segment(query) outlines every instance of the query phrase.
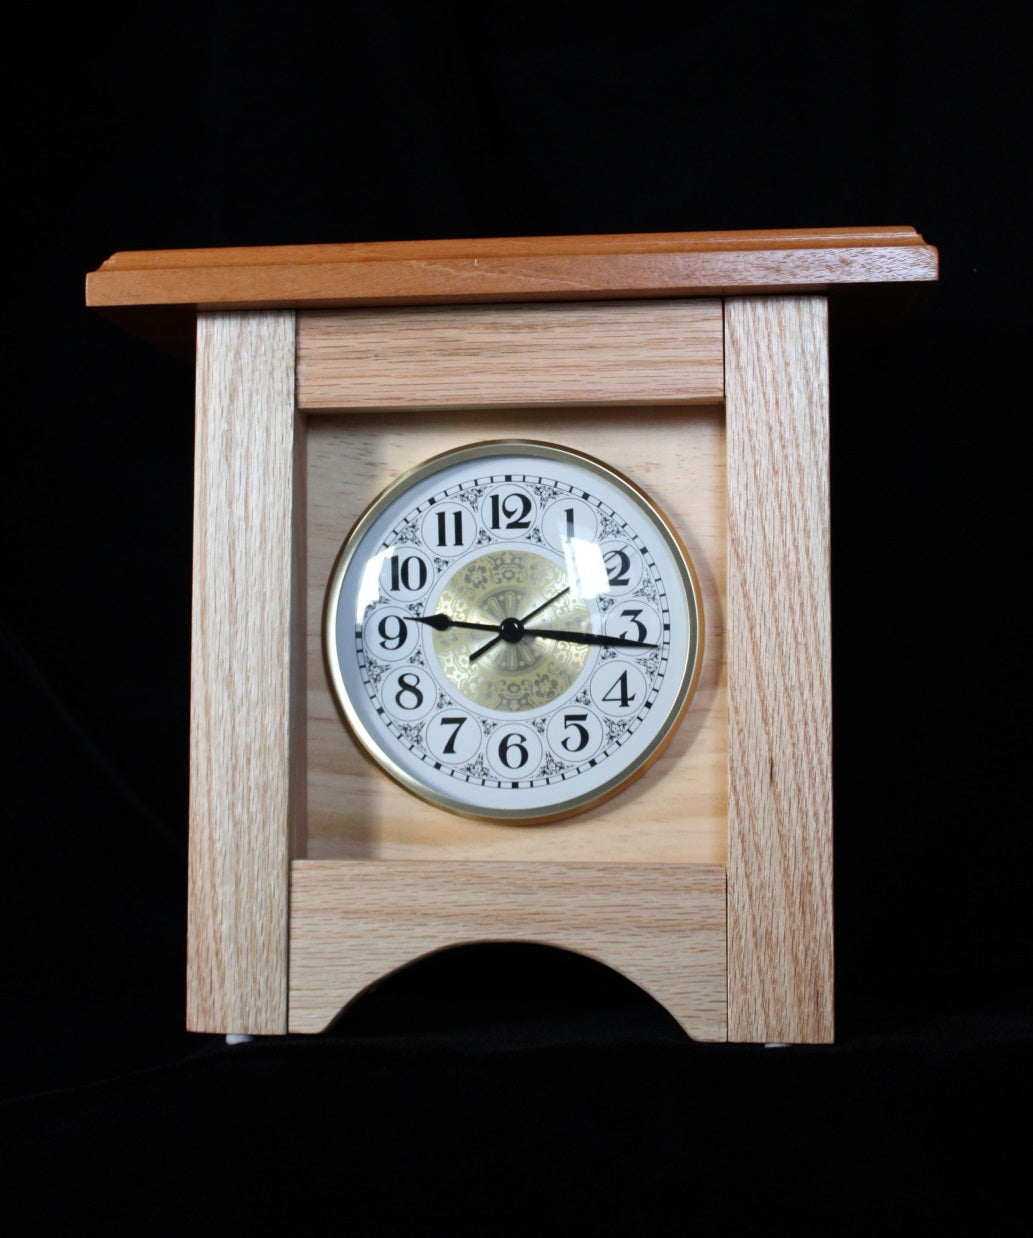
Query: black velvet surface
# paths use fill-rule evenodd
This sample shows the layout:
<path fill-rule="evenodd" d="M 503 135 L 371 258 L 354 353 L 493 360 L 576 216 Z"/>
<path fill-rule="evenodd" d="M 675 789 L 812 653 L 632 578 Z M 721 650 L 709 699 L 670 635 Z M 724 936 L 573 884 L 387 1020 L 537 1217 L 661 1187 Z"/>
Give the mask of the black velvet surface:
<path fill-rule="evenodd" d="M 1025 1232 L 1031 1051 L 1027 421 L 1029 169 L 1020 118 L 1028 69 L 1010 11 L 914 6 L 422 5 L 385 2 L 332 5 L 23 10 L 7 115 L 6 406 L 0 419 L 4 550 L 2 633 L 6 828 L 0 1213 L 16 1233 L 249 1231 L 368 1233 L 742 1233 Z M 942 282 L 912 304 L 836 302 L 832 312 L 832 470 L 836 843 L 837 1044 L 826 1048 L 694 1045 L 648 997 L 593 962 L 531 946 L 472 947 L 427 958 L 360 997 L 324 1035 L 237 1045 L 183 1032 L 193 373 L 82 308 L 82 275 L 120 249 L 477 236 L 910 223 L 941 250 Z"/>

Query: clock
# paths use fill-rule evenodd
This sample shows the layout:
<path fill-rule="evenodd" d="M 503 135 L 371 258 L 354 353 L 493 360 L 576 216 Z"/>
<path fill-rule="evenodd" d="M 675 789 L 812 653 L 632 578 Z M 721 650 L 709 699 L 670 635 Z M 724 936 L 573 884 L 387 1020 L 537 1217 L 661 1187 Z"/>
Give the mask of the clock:
<path fill-rule="evenodd" d="M 472 942 L 531 941 L 601 960 L 649 993 L 699 1040 L 825 1043 L 833 1038 L 832 819 L 828 308 L 850 286 L 935 281 L 937 252 L 909 227 L 425 241 L 116 254 L 88 277 L 88 304 L 166 345 L 184 339 L 196 365 L 187 1024 L 193 1030 L 256 1034 L 319 1032 L 365 986 L 431 952 Z"/>
<path fill-rule="evenodd" d="M 686 549 L 662 512 L 635 484 L 607 464 L 560 445 L 503 439 L 435 455 L 395 481 L 364 513 L 340 550 L 327 588 L 323 629 L 326 664 L 335 701 L 355 738 L 388 775 L 419 796 L 454 813 L 514 823 L 543 823 L 584 810 L 617 793 L 652 765 L 674 733 L 700 679 L 703 627 L 699 583 Z"/>

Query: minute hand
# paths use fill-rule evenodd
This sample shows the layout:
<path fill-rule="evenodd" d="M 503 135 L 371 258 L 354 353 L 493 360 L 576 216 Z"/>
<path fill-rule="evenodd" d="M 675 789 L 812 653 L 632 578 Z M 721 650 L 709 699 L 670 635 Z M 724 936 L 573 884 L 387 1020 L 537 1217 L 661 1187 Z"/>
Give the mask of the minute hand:
<path fill-rule="evenodd" d="M 643 642 L 627 638 L 594 633 L 534 628 L 525 628 L 524 635 L 530 637 L 536 637 L 570 642 L 583 645 L 598 645 L 625 648 L 652 649 L 658 646 L 654 643 Z"/>

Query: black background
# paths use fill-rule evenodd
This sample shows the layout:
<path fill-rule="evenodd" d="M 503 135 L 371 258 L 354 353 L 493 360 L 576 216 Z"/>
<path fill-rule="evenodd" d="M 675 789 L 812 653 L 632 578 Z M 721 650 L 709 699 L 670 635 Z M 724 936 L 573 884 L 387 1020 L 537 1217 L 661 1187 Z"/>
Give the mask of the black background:
<path fill-rule="evenodd" d="M 974 10 L 896 5 L 424 5 L 381 4 L 117 7 L 64 17 L 23 5 L 7 117 L 6 367 L 14 378 L 2 425 L 6 863 L 4 1211 L 31 1233 L 93 1222 L 112 1232 L 271 1225 L 367 1232 L 680 1232 L 691 1227 L 855 1234 L 952 1223 L 971 1208 L 985 1232 L 1017 1232 L 1024 1216 L 1017 1178 L 1030 1101 L 1026 454 L 1029 248 L 1028 148 L 1020 117 L 1028 66 L 1007 5 Z M 183 1032 L 193 372 L 83 309 L 82 276 L 118 249 L 338 241 L 910 223 L 941 250 L 941 282 L 902 314 L 866 317 L 832 306 L 837 1046 L 822 1049 L 692 1045 L 644 995 L 588 961 L 528 947 L 472 948 L 432 958 L 359 999 L 325 1036 L 241 1045 Z"/>

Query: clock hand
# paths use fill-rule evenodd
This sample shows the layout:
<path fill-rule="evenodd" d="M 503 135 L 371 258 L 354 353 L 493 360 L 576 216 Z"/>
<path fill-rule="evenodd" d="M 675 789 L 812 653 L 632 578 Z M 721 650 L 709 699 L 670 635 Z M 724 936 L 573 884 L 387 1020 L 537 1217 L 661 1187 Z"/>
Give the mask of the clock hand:
<path fill-rule="evenodd" d="M 525 623 L 545 610 L 571 590 L 569 585 L 534 609 L 521 619 L 509 618 L 497 627 L 498 635 L 469 655 L 468 661 L 472 662 L 480 657 L 503 639 L 515 644 L 522 637 Z"/>
<path fill-rule="evenodd" d="M 430 616 L 414 616 L 415 621 L 426 624 L 439 631 L 446 631 L 453 627 L 466 629 L 496 632 L 500 631 L 502 624 L 492 624 L 471 622 L 455 620 L 443 613 L 437 613 Z M 569 585 L 530 613 L 520 622 L 525 623 L 536 615 L 540 613 L 559 598 L 569 591 Z"/>
<path fill-rule="evenodd" d="M 648 649 L 658 648 L 656 644 L 597 633 L 532 628 L 524 630 L 524 635 L 570 642 L 585 645 L 596 645 L 625 648 Z"/>
<path fill-rule="evenodd" d="M 488 624 L 453 620 L 450 616 L 440 613 L 430 616 L 414 617 L 415 621 L 426 624 L 439 631 L 445 631 L 453 627 L 493 632 L 498 633 L 500 624 Z"/>
<path fill-rule="evenodd" d="M 554 595 L 545 602 L 524 616 L 519 622 L 524 625 L 530 620 L 542 612 L 560 598 L 571 590 L 569 585 Z"/>

